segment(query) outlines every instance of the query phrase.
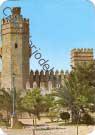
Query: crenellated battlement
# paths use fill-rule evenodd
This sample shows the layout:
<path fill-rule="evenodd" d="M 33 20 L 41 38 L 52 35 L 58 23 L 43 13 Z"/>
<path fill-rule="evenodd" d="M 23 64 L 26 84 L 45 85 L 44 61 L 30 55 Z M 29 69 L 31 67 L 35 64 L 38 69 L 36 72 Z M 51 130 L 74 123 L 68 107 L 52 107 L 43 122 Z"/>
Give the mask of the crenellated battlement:
<path fill-rule="evenodd" d="M 70 52 L 73 53 L 93 53 L 93 48 L 77 48 L 79 49 L 75 48 Z"/>
<path fill-rule="evenodd" d="M 12 11 L 12 15 L 17 16 L 15 15 L 20 15 L 21 11 L 21 8 L 19 7 L 13 7 Z"/>
<path fill-rule="evenodd" d="M 1 23 L 2 25 L 9 24 L 11 21 L 9 19 L 5 18 L 3 18 Z"/>
<path fill-rule="evenodd" d="M 35 71 L 31 70 L 30 73 L 30 74 L 37 75 L 58 75 L 65 74 L 65 72 L 63 70 L 59 71 L 58 70 L 54 71 L 47 71 L 49 70 L 45 71 L 41 70 L 42 71 L 37 70 Z"/>
<path fill-rule="evenodd" d="M 12 19 L 13 20 L 14 19 L 11 15 L 10 18 L 3 18 L 1 24 L 4 25 L 6 24 L 13 23 Z M 21 22 L 21 21 L 25 24 L 29 24 L 29 19 L 23 18 L 20 17 L 18 21 L 20 24 Z"/>
<path fill-rule="evenodd" d="M 29 19 L 23 18 L 24 23 L 29 24 Z"/>
<path fill-rule="evenodd" d="M 36 71 L 31 70 L 30 75 L 30 83 L 31 89 L 33 87 L 33 83 L 37 82 L 36 83 L 37 85 L 40 89 L 42 82 L 44 85 L 46 89 L 48 87 L 48 83 L 51 82 L 52 87 L 54 88 L 58 86 L 58 85 L 61 86 L 62 84 L 63 79 L 65 75 L 64 71 L 63 70 L 59 71 L 58 70 L 54 71 L 45 71 L 41 70 L 41 71 L 36 70 Z"/>

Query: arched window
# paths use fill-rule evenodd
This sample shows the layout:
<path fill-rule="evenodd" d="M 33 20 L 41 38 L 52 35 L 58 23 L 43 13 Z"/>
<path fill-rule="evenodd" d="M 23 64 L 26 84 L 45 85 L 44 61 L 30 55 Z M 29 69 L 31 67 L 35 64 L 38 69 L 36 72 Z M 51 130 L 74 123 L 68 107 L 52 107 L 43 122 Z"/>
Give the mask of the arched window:
<path fill-rule="evenodd" d="M 16 42 L 15 44 L 15 48 L 18 48 L 18 44 Z"/>

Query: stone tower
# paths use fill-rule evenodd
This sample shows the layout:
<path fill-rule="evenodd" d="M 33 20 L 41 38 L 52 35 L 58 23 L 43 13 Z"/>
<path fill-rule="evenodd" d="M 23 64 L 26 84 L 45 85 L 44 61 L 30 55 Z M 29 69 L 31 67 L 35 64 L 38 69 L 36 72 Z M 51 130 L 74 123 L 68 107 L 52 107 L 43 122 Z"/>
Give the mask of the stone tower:
<path fill-rule="evenodd" d="M 25 89 L 26 87 L 27 82 L 29 82 L 29 59 L 31 55 L 31 50 L 29 44 L 29 20 L 25 18 L 21 15 L 21 8 L 17 7 L 14 7 L 12 10 L 12 14 L 9 19 L 3 18 L 2 21 L 1 33 L 2 35 L 2 65 L 1 82 L 1 87 L 4 88 L 10 88 L 10 90 L 13 86 L 13 80 L 14 82 L 15 88 L 18 90 Z M 12 76 L 15 75 L 14 77 Z"/>
<path fill-rule="evenodd" d="M 71 52 L 71 61 L 72 67 L 76 67 L 77 64 L 85 63 L 90 62 L 94 60 L 94 56 L 93 49 L 88 49 L 90 48 L 86 49 L 88 48 L 83 48 L 79 49 L 73 49 Z"/>

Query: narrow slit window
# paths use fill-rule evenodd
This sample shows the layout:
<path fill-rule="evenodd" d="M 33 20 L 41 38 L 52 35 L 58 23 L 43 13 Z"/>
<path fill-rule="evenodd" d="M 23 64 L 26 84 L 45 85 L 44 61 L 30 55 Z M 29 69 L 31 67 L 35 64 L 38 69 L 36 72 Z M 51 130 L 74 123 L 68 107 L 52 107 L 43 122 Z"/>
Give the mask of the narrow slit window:
<path fill-rule="evenodd" d="M 16 42 L 15 44 L 15 48 L 18 48 L 18 44 Z"/>

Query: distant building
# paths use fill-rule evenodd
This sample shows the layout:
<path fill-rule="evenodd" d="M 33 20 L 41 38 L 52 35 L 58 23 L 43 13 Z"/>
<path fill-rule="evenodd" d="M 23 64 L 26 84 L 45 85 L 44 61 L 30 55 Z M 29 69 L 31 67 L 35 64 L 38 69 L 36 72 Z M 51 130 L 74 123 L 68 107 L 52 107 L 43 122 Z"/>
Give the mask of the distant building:
<path fill-rule="evenodd" d="M 82 48 L 80 49 L 73 49 L 71 52 L 71 65 L 72 67 L 76 67 L 76 65 L 83 63 L 85 63 L 90 62 L 94 60 L 94 54 L 93 49 L 88 49 L 90 48 L 86 49 L 88 48 Z"/>

